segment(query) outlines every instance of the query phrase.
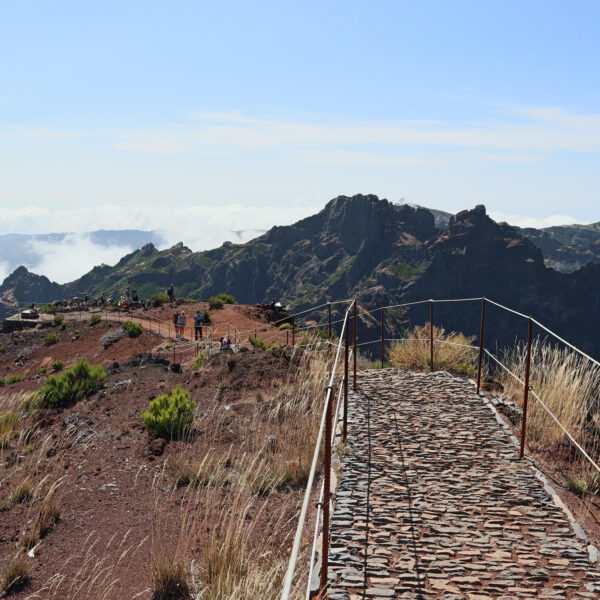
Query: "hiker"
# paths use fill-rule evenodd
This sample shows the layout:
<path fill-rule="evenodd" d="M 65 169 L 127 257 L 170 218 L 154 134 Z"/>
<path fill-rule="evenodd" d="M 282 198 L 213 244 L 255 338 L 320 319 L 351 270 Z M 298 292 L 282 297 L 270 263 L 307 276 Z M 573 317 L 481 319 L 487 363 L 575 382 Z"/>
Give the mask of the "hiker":
<path fill-rule="evenodd" d="M 199 309 L 194 317 L 195 331 L 195 340 L 202 339 L 203 336 L 202 327 L 204 323 L 204 316 Z"/>
<path fill-rule="evenodd" d="M 101 301 L 102 306 L 106 306 L 107 302 L 107 299 L 105 294 L 103 293 L 100 298 L 100 303 Z"/>
<path fill-rule="evenodd" d="M 125 296 L 128 300 L 129 299 L 131 294 L 130 293 L 130 289 L 131 288 L 127 287 L 125 292 Z"/>
<path fill-rule="evenodd" d="M 185 331 L 186 319 L 185 312 L 183 312 L 179 314 L 178 319 L 179 337 L 185 337 Z"/>
<path fill-rule="evenodd" d="M 132 299 L 134 302 L 138 302 L 139 298 L 138 297 L 138 293 L 136 289 L 134 287 L 131 291 L 132 297 Z"/>
<path fill-rule="evenodd" d="M 167 294 L 169 297 L 170 304 L 173 304 L 175 301 L 175 295 L 174 288 L 174 284 L 171 283 L 167 290 Z"/>
<path fill-rule="evenodd" d="M 231 341 L 228 336 L 223 337 L 223 336 L 220 338 L 221 348 L 223 348 L 231 345 Z"/>
<path fill-rule="evenodd" d="M 175 312 L 173 316 L 173 320 L 174 326 L 175 327 L 176 337 L 178 337 L 178 323 L 179 313 L 177 312 Z"/>

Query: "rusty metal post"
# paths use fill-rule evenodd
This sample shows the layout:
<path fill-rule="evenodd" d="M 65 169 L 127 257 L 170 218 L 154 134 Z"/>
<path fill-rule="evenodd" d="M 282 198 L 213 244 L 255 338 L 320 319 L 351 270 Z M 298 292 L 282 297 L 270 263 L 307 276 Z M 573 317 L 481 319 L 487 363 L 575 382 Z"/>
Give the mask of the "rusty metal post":
<path fill-rule="evenodd" d="M 345 444 L 347 437 L 347 421 L 348 399 L 348 374 L 349 352 L 349 333 L 348 335 L 349 320 L 350 319 L 346 318 L 345 329 L 345 349 L 344 372 L 344 406 L 343 410 L 344 412 L 343 425 L 342 440 Z"/>
<path fill-rule="evenodd" d="M 176 351 L 174 346 L 173 348 L 173 363 L 177 362 L 176 361 Z"/>
<path fill-rule="evenodd" d="M 328 340 L 331 340 L 331 305 L 332 304 L 328 303 Z"/>
<path fill-rule="evenodd" d="M 286 330 L 286 345 L 289 345 L 289 330 Z"/>
<path fill-rule="evenodd" d="M 433 336 L 433 321 L 434 317 L 433 304 L 433 300 L 430 300 L 430 371 L 433 372 L 434 370 L 434 357 Z"/>
<path fill-rule="evenodd" d="M 484 345 L 485 316 L 486 308 L 486 301 L 484 297 L 482 300 L 481 320 L 480 335 L 480 339 L 478 361 L 477 388 L 477 395 L 480 391 L 481 376 L 482 364 L 482 360 Z"/>
<path fill-rule="evenodd" d="M 357 367 L 357 304 L 355 298 L 354 302 L 353 317 L 353 390 L 356 391 Z"/>
<path fill-rule="evenodd" d="M 292 317 L 292 346 L 295 346 L 295 317 Z"/>
<path fill-rule="evenodd" d="M 383 370 L 384 366 L 384 309 L 382 306 L 381 311 L 381 367 Z"/>
<path fill-rule="evenodd" d="M 322 555 L 320 585 L 320 593 L 325 592 L 327 585 L 329 542 L 330 506 L 331 470 L 331 463 L 332 447 L 331 443 L 332 433 L 332 418 L 333 388 L 329 386 L 326 390 L 326 399 L 327 405 L 326 410 L 324 464 L 324 481 L 323 512 L 322 545 Z"/>
<path fill-rule="evenodd" d="M 524 394 L 522 420 L 521 436 L 520 445 L 520 454 L 519 458 L 523 459 L 524 453 L 525 441 L 526 435 L 527 415 L 529 388 L 531 353 L 532 335 L 532 321 L 529 317 L 528 328 L 528 335 L 527 350 L 525 371 Z"/>

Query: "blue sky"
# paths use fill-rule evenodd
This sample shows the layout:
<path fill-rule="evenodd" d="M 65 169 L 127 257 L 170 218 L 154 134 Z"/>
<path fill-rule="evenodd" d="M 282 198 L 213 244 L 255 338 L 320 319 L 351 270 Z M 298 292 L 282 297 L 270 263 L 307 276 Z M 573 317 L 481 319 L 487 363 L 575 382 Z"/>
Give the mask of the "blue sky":
<path fill-rule="evenodd" d="M 519 224 L 599 221 L 600 149 L 599 2 L 390 2 L 36 2 L 3 3 L 0 22 L 0 232 L 83 231 L 100 228 L 169 228 L 171 239 L 181 238 L 196 249 L 221 243 L 232 229 L 259 229 L 292 222 L 317 210 L 338 194 L 369 193 L 454 212 L 483 202 L 493 216 Z"/>

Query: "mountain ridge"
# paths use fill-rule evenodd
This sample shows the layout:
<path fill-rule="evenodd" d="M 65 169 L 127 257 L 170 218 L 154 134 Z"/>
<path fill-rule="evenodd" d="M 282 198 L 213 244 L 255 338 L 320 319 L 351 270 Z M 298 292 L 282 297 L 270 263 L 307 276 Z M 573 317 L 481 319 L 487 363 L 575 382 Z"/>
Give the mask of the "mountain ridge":
<path fill-rule="evenodd" d="M 226 243 L 213 250 L 194 252 L 181 243 L 159 252 L 151 243 L 123 257 L 116 265 L 96 267 L 79 279 L 59 287 L 48 287 L 48 295 L 34 300 L 53 300 L 49 293 L 70 297 L 123 291 L 127 286 L 136 287 L 142 296 L 148 296 L 174 283 L 179 296 L 203 298 L 222 292 L 232 293 L 242 303 L 264 302 L 276 297 L 299 310 L 323 302 L 356 296 L 366 308 L 427 298 L 491 297 L 522 312 L 534 315 L 587 351 L 600 353 L 600 346 L 590 331 L 591 324 L 599 320 L 596 315 L 583 328 L 584 298 L 600 299 L 600 264 L 591 263 L 571 273 L 561 273 L 546 266 L 543 251 L 516 227 L 492 221 L 483 205 L 450 216 L 447 229 L 439 229 L 433 214 L 427 209 L 394 204 L 370 194 L 335 197 L 319 212 L 288 226 L 276 226 L 245 244 Z M 20 276 L 0 285 L 0 301 L 5 307 L 26 292 L 43 291 L 43 280 L 34 287 L 35 275 L 20 272 Z M 477 307 L 447 319 L 447 326 L 472 334 L 477 334 Z M 389 324 L 398 333 L 409 319 L 418 319 L 414 310 Z M 501 318 L 498 326 L 489 333 L 502 341 L 507 322 Z"/>

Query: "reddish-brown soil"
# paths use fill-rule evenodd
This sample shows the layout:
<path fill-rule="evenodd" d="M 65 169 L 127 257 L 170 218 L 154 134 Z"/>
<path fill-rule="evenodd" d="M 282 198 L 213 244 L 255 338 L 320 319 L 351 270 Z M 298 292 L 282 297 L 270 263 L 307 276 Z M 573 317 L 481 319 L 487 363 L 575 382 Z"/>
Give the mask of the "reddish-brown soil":
<path fill-rule="evenodd" d="M 184 455 L 190 459 L 203 457 L 209 448 L 222 449 L 234 446 L 232 470 L 242 451 L 250 416 L 273 396 L 278 386 L 295 377 L 299 355 L 288 348 L 217 354 L 201 371 L 173 372 L 168 365 L 158 364 L 147 355 L 144 360 L 128 360 L 141 352 L 149 352 L 166 343 L 164 338 L 146 330 L 138 339 L 123 338 L 105 351 L 98 338 L 118 325 L 103 322 L 91 328 L 80 322 L 68 322 L 65 332 L 58 328 L 20 332 L 14 344 L 9 335 L 0 334 L 0 345 L 7 347 L 0 356 L 0 365 L 10 365 L 10 373 L 23 374 L 26 380 L 2 388 L 0 394 L 33 391 L 45 382 L 38 372 L 41 365 L 60 358 L 67 366 L 80 357 L 106 366 L 108 375 L 103 387 L 86 400 L 70 408 L 40 411 L 32 418 L 38 435 L 26 450 L 26 440 L 13 439 L 8 447 L 0 451 L 0 501 L 5 509 L 0 514 L 0 569 L 4 569 L 15 553 L 19 539 L 41 502 L 37 497 L 20 505 L 9 502 L 9 493 L 24 477 L 35 483 L 62 479 L 60 519 L 48 532 L 29 559 L 32 580 L 12 597 L 20 599 L 40 590 L 38 598 L 75 598 L 68 586 L 110 565 L 104 584 L 101 578 L 80 597 L 99 598 L 111 581 L 119 581 L 105 598 L 151 598 L 148 573 L 157 553 L 170 554 L 181 540 L 181 526 L 185 515 L 197 530 L 192 537 L 191 552 L 198 553 L 202 540 L 218 522 L 212 522 L 205 516 L 225 506 L 228 488 L 210 492 L 173 489 L 173 477 L 167 466 L 172 457 Z M 148 434 L 140 416 L 155 395 L 166 392 L 178 385 L 190 391 L 200 416 L 216 411 L 223 416 L 211 431 L 198 430 L 186 440 L 165 442 Z M 285 489 L 257 499 L 247 519 L 256 521 L 253 536 L 271 538 L 274 551 L 286 553 L 293 533 L 293 518 L 301 501 L 302 489 Z M 283 341 L 285 334 L 252 317 L 252 310 L 227 306 L 215 321 L 240 328 L 265 328 Z M 62 587 L 54 594 L 43 587 L 58 572 L 66 578 Z M 42 338 L 50 331 L 58 333 L 60 342 L 52 346 L 43 346 Z M 173 310 L 154 309 L 148 313 L 168 316 Z M 273 529 L 273 520 L 281 518 L 288 526 Z M 86 556 L 105 563 L 86 562 Z M 117 560 L 126 549 L 127 554 L 121 562 Z M 14 366 L 20 356 L 24 364 Z M 209 498 L 215 507 L 205 506 Z"/>

